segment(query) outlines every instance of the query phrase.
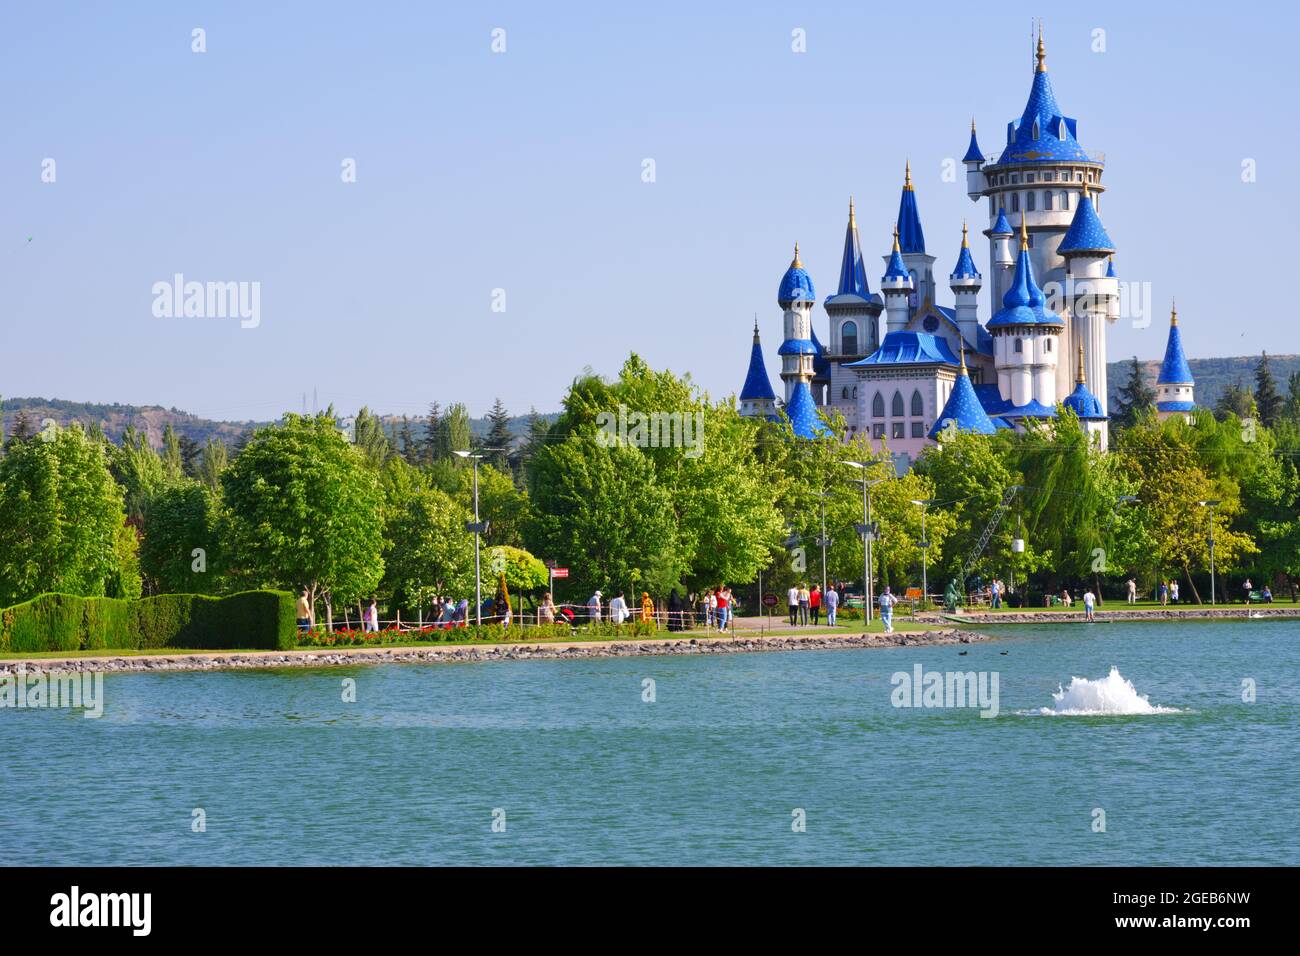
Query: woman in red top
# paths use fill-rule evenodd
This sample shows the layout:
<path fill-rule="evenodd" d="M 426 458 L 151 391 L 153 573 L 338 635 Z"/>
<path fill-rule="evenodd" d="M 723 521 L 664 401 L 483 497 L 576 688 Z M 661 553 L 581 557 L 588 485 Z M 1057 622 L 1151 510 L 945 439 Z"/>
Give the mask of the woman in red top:
<path fill-rule="evenodd" d="M 819 621 L 819 609 L 822 602 L 822 593 L 818 585 L 814 585 L 809 596 L 809 605 L 811 614 L 812 624 L 817 625 Z"/>

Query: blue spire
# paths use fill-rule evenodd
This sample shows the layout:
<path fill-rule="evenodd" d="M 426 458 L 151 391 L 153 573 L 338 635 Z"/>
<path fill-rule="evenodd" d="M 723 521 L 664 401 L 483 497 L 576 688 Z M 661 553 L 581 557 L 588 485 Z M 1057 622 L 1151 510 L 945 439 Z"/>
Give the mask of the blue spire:
<path fill-rule="evenodd" d="M 1074 411 L 1076 415 L 1081 421 L 1094 420 L 1104 420 L 1108 417 L 1105 413 L 1100 400 L 1087 388 L 1084 361 L 1084 350 L 1081 344 L 1078 350 L 1078 368 L 1075 390 L 1062 401 L 1062 405 Z"/>
<path fill-rule="evenodd" d="M 988 329 L 1018 325 L 1053 325 L 1064 326 L 1064 322 L 1046 307 L 1046 297 L 1035 281 L 1028 251 L 1027 233 L 1022 217 L 1021 232 L 1021 249 L 1014 278 L 1003 299 L 1004 307 L 985 325 Z"/>
<path fill-rule="evenodd" d="M 749 368 L 739 398 L 748 401 L 765 400 L 775 401 L 775 394 L 772 388 L 763 357 L 760 341 L 757 318 L 755 324 Z"/>
<path fill-rule="evenodd" d="M 977 279 L 981 278 L 973 262 L 968 243 L 966 223 L 963 223 L 963 236 L 956 267 L 954 271 L 950 276 L 950 280 L 967 279 Z"/>
<path fill-rule="evenodd" d="M 1085 182 L 1082 198 L 1078 204 L 1070 227 L 1057 249 L 1061 256 L 1075 252 L 1114 252 L 1114 246 L 1100 220 Z"/>
<path fill-rule="evenodd" d="M 897 223 L 902 251 L 906 253 L 925 253 L 925 243 L 914 191 L 910 176 L 910 161 L 906 165 L 905 180 L 900 205 Z"/>
<path fill-rule="evenodd" d="M 989 234 L 996 236 L 1007 235 L 1007 236 L 1014 235 L 1014 232 L 1006 218 L 1005 209 L 1000 207 L 998 217 Z"/>
<path fill-rule="evenodd" d="M 961 352 L 961 365 L 957 379 L 945 405 L 928 435 L 931 440 L 940 440 L 940 436 L 945 434 L 949 422 L 953 422 L 957 430 L 981 434 L 991 434 L 997 429 L 980 403 L 969 378 L 964 359 L 964 348 Z"/>
<path fill-rule="evenodd" d="M 790 399 L 784 407 L 784 412 L 789 419 L 794 432 L 798 436 L 804 438 L 815 438 L 825 433 L 826 430 L 818 414 L 809 385 L 806 381 L 800 379 L 795 383 Z"/>
<path fill-rule="evenodd" d="M 968 149 L 962 160 L 964 162 L 983 162 L 984 158 L 983 154 L 979 147 L 976 136 L 975 121 L 972 118 L 971 129 L 971 134 Z"/>
<path fill-rule="evenodd" d="M 1180 384 L 1193 385 L 1194 381 L 1182 347 L 1180 332 L 1177 323 L 1176 308 L 1171 313 L 1170 328 L 1165 355 L 1156 384 Z"/>
<path fill-rule="evenodd" d="M 1108 265 L 1106 275 L 1107 278 L 1116 278 L 1116 275 L 1113 260 L 1113 256 L 1111 256 L 1108 261 Z"/>
<path fill-rule="evenodd" d="M 778 293 L 778 304 L 783 308 L 787 308 L 793 301 L 815 301 L 815 290 L 812 282 L 799 259 L 798 244 L 796 242 L 794 256 L 790 266 L 783 276 Z"/>
<path fill-rule="evenodd" d="M 1076 121 L 1063 115 L 1056 101 L 1045 65 L 1045 53 L 1040 30 L 1037 54 L 1038 62 L 1026 107 L 1018 123 L 1009 123 L 1007 145 L 998 163 L 1021 162 L 1037 162 L 1045 160 L 1073 160 L 1092 161 L 1078 143 L 1076 137 Z"/>
<path fill-rule="evenodd" d="M 856 225 L 853 201 L 850 197 L 849 215 L 837 295 L 853 294 L 867 299 L 870 295 L 860 242 Z"/>
<path fill-rule="evenodd" d="M 893 280 L 910 280 L 910 275 L 902 258 L 900 251 L 899 231 L 896 226 L 894 234 L 894 240 L 892 253 L 887 265 L 887 269 L 881 282 L 887 283 Z"/>

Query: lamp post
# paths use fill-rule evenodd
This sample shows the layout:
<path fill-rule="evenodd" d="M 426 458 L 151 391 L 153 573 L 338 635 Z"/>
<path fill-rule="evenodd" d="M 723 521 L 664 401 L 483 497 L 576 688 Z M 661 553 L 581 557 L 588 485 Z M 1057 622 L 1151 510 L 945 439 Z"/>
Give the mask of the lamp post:
<path fill-rule="evenodd" d="M 827 544 L 825 520 L 825 501 L 830 491 L 818 492 L 820 512 L 820 536 L 818 541 L 821 551 L 821 589 L 824 597 L 827 587 Z"/>
<path fill-rule="evenodd" d="M 864 477 L 854 480 L 863 485 L 863 515 L 864 567 L 864 621 L 868 626 L 874 617 L 872 561 L 871 496 L 870 488 L 885 479 L 865 479 L 868 463 L 842 459 L 841 463 L 862 471 Z"/>
<path fill-rule="evenodd" d="M 926 513 L 928 506 L 933 503 L 933 499 L 912 499 L 911 503 L 922 507 L 922 538 L 920 544 L 923 555 L 923 579 L 922 608 L 926 607 L 928 603 L 928 551 L 929 543 L 926 534 Z"/>
<path fill-rule="evenodd" d="M 479 461 L 485 456 L 467 451 L 455 451 L 454 454 L 464 459 L 469 459 L 473 461 L 473 482 L 474 516 L 473 528 L 475 536 L 475 557 L 476 599 L 475 603 L 476 617 L 476 625 L 481 627 L 481 584 L 480 539 L 481 525 L 479 513 L 478 478 Z"/>
<path fill-rule="evenodd" d="M 1211 607 L 1216 603 L 1216 584 L 1214 538 L 1214 508 L 1221 503 L 1221 499 L 1208 499 L 1197 501 L 1199 507 L 1208 507 L 1210 511 L 1210 517 L 1208 533 L 1208 540 L 1211 570 Z"/>

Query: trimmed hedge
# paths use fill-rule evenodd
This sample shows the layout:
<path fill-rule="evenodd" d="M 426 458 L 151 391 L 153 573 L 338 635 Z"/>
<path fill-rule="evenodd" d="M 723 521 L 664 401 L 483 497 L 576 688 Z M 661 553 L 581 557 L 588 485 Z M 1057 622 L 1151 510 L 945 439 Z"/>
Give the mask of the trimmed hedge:
<path fill-rule="evenodd" d="M 58 593 L 42 594 L 27 602 L 0 610 L 0 652 L 72 651 L 105 648 L 142 649 L 165 648 L 204 649 L 288 649 L 296 646 L 295 599 L 288 591 L 246 591 L 222 598 L 188 594 L 168 594 L 134 600 L 76 596 Z"/>

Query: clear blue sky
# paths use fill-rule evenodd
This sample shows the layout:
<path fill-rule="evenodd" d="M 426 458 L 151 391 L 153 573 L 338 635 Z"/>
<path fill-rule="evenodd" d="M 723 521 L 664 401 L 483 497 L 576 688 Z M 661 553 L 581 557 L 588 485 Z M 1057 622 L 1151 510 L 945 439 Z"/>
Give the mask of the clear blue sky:
<path fill-rule="evenodd" d="M 1187 3 L 1058 5 L 681 3 L 648 4 L 147 3 L 6 5 L 0 16 L 0 66 L 6 134 L 0 154 L 0 395 L 164 404 L 215 417 L 272 419 L 318 387 L 321 404 L 418 415 L 429 401 L 463 401 L 478 415 L 499 395 L 512 411 L 551 410 L 583 367 L 613 374 L 629 350 L 692 377 L 717 397 L 737 390 L 744 378 L 753 314 L 758 312 L 773 375 L 781 321 L 774 294 L 796 238 L 822 298 L 834 290 L 849 194 L 855 195 L 872 288 L 877 291 L 906 156 L 911 158 L 929 250 L 945 276 L 955 260 L 963 216 L 984 228 L 963 184 L 940 181 L 941 161 L 963 155 L 973 114 L 986 150 L 997 148 L 1006 122 L 1021 113 L 1030 83 L 1030 16 L 1046 14 L 1048 64 L 1062 109 L 1078 118 L 1082 145 L 1107 154 L 1103 211 L 1121 278 L 1151 281 L 1158 310 L 1151 328 L 1112 327 L 1110 359 L 1162 354 L 1169 297 L 1176 294 L 1185 344 L 1191 357 L 1300 351 L 1290 289 L 1298 222 L 1295 7 L 1269 4 L 1198 12 Z M 153 317 L 151 285 L 178 272 L 190 279 L 261 282 L 261 324 Z M 807 30 L 808 53 L 791 53 L 793 28 Z M 207 53 L 191 53 L 192 28 L 206 29 Z M 341 183 L 341 162 L 355 157 L 359 181 Z M 490 31 L 505 28 L 507 53 L 492 54 Z M 1258 182 L 1241 182 L 1244 158 L 1257 161 Z M 41 183 L 43 159 L 57 161 L 57 182 Z M 641 182 L 643 158 L 656 160 L 657 182 Z M 1093 28 L 1106 30 L 1106 53 L 1091 52 Z M 492 312 L 492 289 L 505 288 L 507 311 Z M 987 247 L 979 242 L 975 260 L 986 274 Z"/>

